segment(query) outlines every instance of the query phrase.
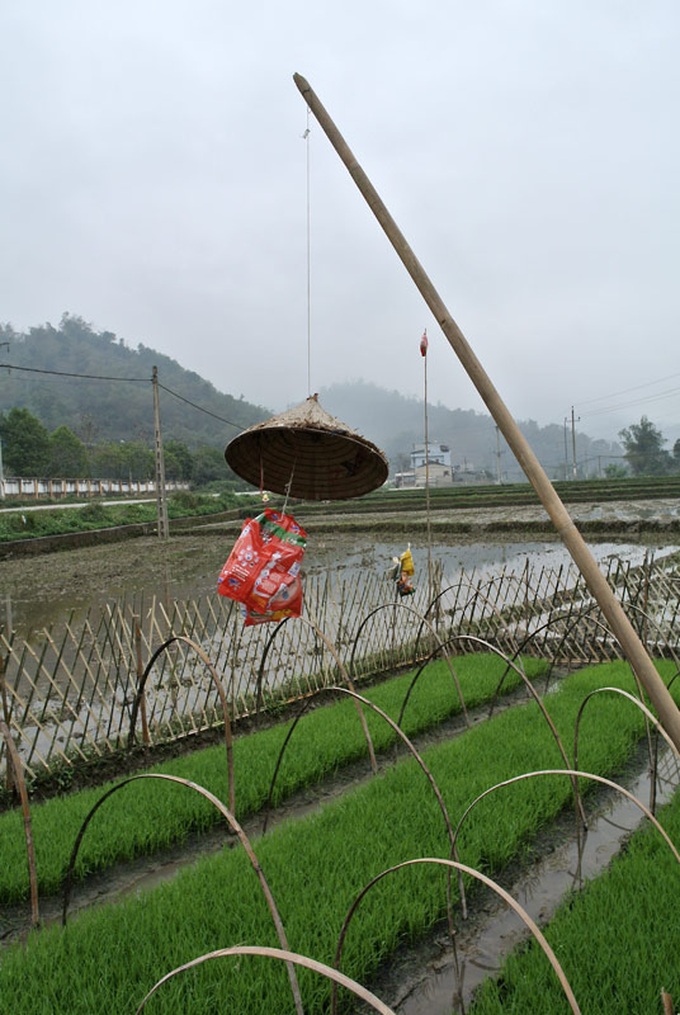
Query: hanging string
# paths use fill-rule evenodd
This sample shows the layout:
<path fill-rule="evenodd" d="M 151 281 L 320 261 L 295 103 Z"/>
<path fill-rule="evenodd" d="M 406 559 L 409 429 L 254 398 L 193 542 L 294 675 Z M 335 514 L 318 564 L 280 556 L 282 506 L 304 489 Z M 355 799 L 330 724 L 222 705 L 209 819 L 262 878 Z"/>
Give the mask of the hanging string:
<path fill-rule="evenodd" d="M 310 137 L 311 133 L 310 122 L 311 111 L 307 105 L 307 125 L 303 137 L 306 143 L 306 243 L 307 265 L 307 383 L 308 397 L 312 394 L 311 373 L 311 202 L 310 171 Z"/>
<path fill-rule="evenodd" d="M 426 500 L 427 543 L 428 555 L 428 594 L 430 601 L 433 597 L 433 587 L 434 583 L 432 557 L 431 522 L 430 499 L 429 450 L 428 403 L 427 376 L 427 360 L 428 342 L 426 328 L 420 340 L 420 352 L 423 359 L 424 381 L 424 430 L 425 452 L 425 478 Z"/>
<path fill-rule="evenodd" d="M 294 478 L 295 469 L 296 463 L 296 459 L 294 459 L 292 464 L 290 478 L 288 482 L 285 487 L 285 497 L 283 505 L 282 510 L 284 514 L 286 513 L 291 490 Z"/>

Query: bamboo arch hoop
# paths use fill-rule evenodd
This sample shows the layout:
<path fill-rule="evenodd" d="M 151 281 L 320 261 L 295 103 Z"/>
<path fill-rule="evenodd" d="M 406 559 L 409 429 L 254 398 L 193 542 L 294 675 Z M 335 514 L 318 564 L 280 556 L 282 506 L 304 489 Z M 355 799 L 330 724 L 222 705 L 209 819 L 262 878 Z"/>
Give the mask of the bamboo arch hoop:
<path fill-rule="evenodd" d="M 185 635 L 174 635 L 163 643 L 154 653 L 150 659 L 140 679 L 133 704 L 130 721 L 130 728 L 128 738 L 128 748 L 134 741 L 135 729 L 138 710 L 143 697 L 146 683 L 152 667 L 157 658 L 174 642 L 183 642 L 193 649 L 202 660 L 208 668 L 219 695 L 221 704 L 224 724 L 224 732 L 227 761 L 228 785 L 228 799 L 230 811 L 235 812 L 235 789 L 233 759 L 233 740 L 226 692 L 214 665 L 202 647 Z"/>
<path fill-rule="evenodd" d="M 435 795 L 446 825 L 449 840 L 453 846 L 453 831 L 447 808 L 438 785 L 431 772 L 414 745 L 398 724 L 379 707 L 368 699 L 351 689 L 336 686 L 325 690 L 319 693 L 335 693 L 347 695 L 364 705 L 368 707 L 385 720 L 405 745 L 425 775 Z M 275 780 L 286 748 L 298 723 L 311 703 L 308 701 L 301 712 L 296 717 L 287 735 L 278 757 L 268 799 L 267 812 L 271 801 Z M 263 834 L 267 831 L 267 814 L 264 821 Z"/>
<path fill-rule="evenodd" d="M 279 941 L 283 949 L 287 950 L 288 946 L 284 926 L 274 899 L 263 871 L 248 837 L 236 818 L 222 802 L 204 787 L 183 778 L 163 773 L 141 773 L 125 779 L 104 794 L 91 809 L 81 825 L 74 844 L 64 884 L 62 915 L 62 926 L 66 925 L 67 913 L 74 867 L 85 832 L 91 820 L 99 808 L 115 793 L 134 781 L 150 779 L 162 780 L 186 787 L 198 793 L 211 803 L 223 816 L 243 846 L 260 883 L 261 888 L 270 911 Z M 296 973 L 293 963 L 288 961 L 288 972 L 297 1014 L 304 1015 Z"/>
<path fill-rule="evenodd" d="M 518 585 L 522 585 L 522 580 L 517 574 L 505 574 L 492 578 L 482 584 L 474 585 L 471 579 L 466 577 L 440 591 L 431 601 L 423 615 L 427 618 L 431 611 L 439 612 L 442 598 L 453 589 L 459 590 L 465 586 L 473 592 L 464 603 L 450 612 L 450 616 L 454 616 L 457 611 L 463 616 L 472 603 L 474 615 L 474 609 L 479 599 L 485 604 L 489 606 L 492 614 L 496 617 L 498 621 L 503 622 L 503 616 L 497 606 L 483 590 L 488 589 L 498 582 L 503 581 L 508 583 L 513 582 Z M 514 635 L 511 635 L 511 641 L 516 644 Z"/>
<path fill-rule="evenodd" d="M 500 789 L 536 777 L 556 775 L 567 775 L 570 779 L 577 778 L 586 778 L 600 783 L 620 793 L 641 810 L 645 817 L 649 819 L 660 833 L 666 842 L 678 863 L 680 863 L 680 854 L 670 838 L 650 809 L 629 791 L 617 783 L 602 776 L 572 768 L 564 769 L 546 769 L 523 773 L 496 784 L 488 788 L 470 803 L 462 815 L 454 832 L 454 839 L 457 839 L 463 824 L 470 813 L 481 800 Z M 453 855 L 457 857 L 457 842 Z"/>
<path fill-rule="evenodd" d="M 136 1015 L 140 1015 L 150 998 L 159 990 L 161 986 L 172 978 L 203 963 L 220 958 L 249 955 L 277 959 L 307 968 L 346 988 L 367 1004 L 381 1015 L 397 1015 L 394 1011 L 381 1001 L 378 997 L 358 983 L 336 969 L 309 957 L 286 950 L 269 947 L 240 945 L 218 950 L 201 956 L 176 968 L 162 977 L 147 994 L 137 1009 Z"/>
<path fill-rule="evenodd" d="M 594 558 L 528 442 L 420 263 L 330 116 L 305 78 L 296 73 L 293 77 L 299 91 L 363 196 L 435 318 L 444 335 L 473 383 L 528 479 L 604 614 L 631 665 L 639 676 L 675 746 L 680 750 L 680 710 L 660 678 L 649 655 L 598 566 Z"/>
<path fill-rule="evenodd" d="M 332 656 L 349 689 L 355 697 L 355 703 L 366 741 L 372 770 L 374 774 L 377 773 L 378 767 L 374 747 L 366 719 L 357 695 L 351 676 L 344 665 L 335 647 L 317 623 L 304 617 L 300 617 L 302 621 L 312 628 L 316 634 L 323 642 Z"/>
<path fill-rule="evenodd" d="M 641 700 L 623 689 L 609 686 L 593 689 L 584 699 L 579 708 L 576 719 L 574 737 L 574 759 L 575 767 L 578 767 L 578 743 L 580 724 L 586 705 L 597 695 L 604 693 L 610 693 L 624 697 L 636 706 L 644 715 L 646 719 L 666 742 L 677 758 L 680 759 L 680 754 L 667 732 L 658 720 Z"/>
<path fill-rule="evenodd" d="M 327 690 L 351 696 L 357 704 L 361 703 L 367 706 L 383 718 L 403 742 L 425 775 L 433 791 L 445 822 L 451 850 L 455 849 L 452 826 L 446 805 L 437 783 L 415 746 L 401 728 L 399 724 L 394 722 L 383 710 L 368 699 L 360 695 L 353 689 L 344 688 L 337 686 Z M 263 827 L 263 836 L 266 831 L 268 817 L 275 781 L 286 749 L 295 728 L 309 706 L 310 702 L 306 702 L 304 707 L 296 717 L 285 739 L 278 757 L 273 776 L 269 794 Z M 450 884 L 447 879 L 447 907 L 450 933 L 453 937 L 453 926 Z M 464 907 L 465 905 L 464 887 L 461 879 L 459 886 Z"/>
<path fill-rule="evenodd" d="M 656 794 L 658 773 L 658 749 L 659 737 L 663 738 L 676 757 L 680 759 L 680 755 L 664 729 L 646 706 L 641 698 L 631 694 L 623 689 L 614 687 L 604 687 L 596 689 L 588 694 L 582 703 L 577 714 L 574 737 L 574 765 L 578 768 L 578 739 L 580 722 L 587 703 L 594 695 L 604 692 L 610 692 L 627 698 L 644 714 L 649 762 L 650 790 L 650 810 L 655 811 Z M 637 689 L 642 694 L 639 682 L 636 678 Z M 678 673 L 669 681 L 669 688 Z M 655 738 L 652 733 L 652 728 L 657 733 Z"/>
<path fill-rule="evenodd" d="M 350 670 L 354 670 L 354 659 L 359 638 L 365 626 L 373 616 L 384 610 L 393 609 L 400 609 L 412 614 L 421 621 L 420 631 L 424 625 L 428 627 L 437 645 L 436 651 L 442 651 L 448 667 L 461 704 L 461 709 L 468 728 L 470 724 L 466 706 L 457 676 L 445 649 L 446 643 L 441 641 L 431 623 L 418 611 L 403 602 L 383 604 L 370 611 L 360 624 L 354 638 L 350 660 Z"/>
<path fill-rule="evenodd" d="M 353 902 L 342 926 L 336 951 L 335 964 L 339 968 L 345 938 L 354 914 L 367 893 L 383 878 L 405 868 L 421 864 L 441 865 L 457 871 L 460 878 L 464 873 L 481 882 L 500 896 L 525 924 L 544 952 L 557 976 L 574 1015 L 580 1015 L 580 1010 L 572 989 L 554 952 L 538 926 L 520 904 L 496 882 L 477 870 L 457 861 L 440 858 L 425 857 L 405 861 L 384 871 L 369 882 Z M 334 985 L 331 1006 L 331 1015 L 337 1015 L 337 989 Z"/>
<path fill-rule="evenodd" d="M 453 636 L 451 640 L 462 641 L 469 641 L 481 644 L 498 655 L 519 674 L 531 697 L 537 705 L 547 724 L 566 767 L 570 766 L 569 761 L 557 729 L 540 696 L 529 679 L 521 668 L 510 662 L 501 650 L 480 638 L 473 635 L 462 634 Z M 587 824 L 580 795 L 578 789 L 578 783 L 575 777 L 572 782 L 575 800 L 575 805 L 580 816 L 583 826 L 587 828 Z"/>
<path fill-rule="evenodd" d="M 410 695 L 426 666 L 435 658 L 438 651 L 447 647 L 450 642 L 464 639 L 474 641 L 480 644 L 491 652 L 501 657 L 506 663 L 506 668 L 498 684 L 490 710 L 489 717 L 493 711 L 494 704 L 497 699 L 508 672 L 513 669 L 520 676 L 524 683 L 529 683 L 523 668 L 514 661 L 520 656 L 519 650 L 511 657 L 492 643 L 477 636 L 463 634 L 451 635 L 446 639 L 423 660 L 408 689 L 397 721 L 401 723 Z M 537 692 L 533 696 L 538 697 Z"/>
<path fill-rule="evenodd" d="M 9 728 L 4 719 L 0 719 L 0 732 L 5 742 L 19 792 L 21 802 L 24 832 L 26 844 L 30 891 L 32 927 L 37 927 L 40 923 L 38 886 L 35 849 L 32 831 L 32 824 L 29 800 L 20 756 L 12 739 Z"/>

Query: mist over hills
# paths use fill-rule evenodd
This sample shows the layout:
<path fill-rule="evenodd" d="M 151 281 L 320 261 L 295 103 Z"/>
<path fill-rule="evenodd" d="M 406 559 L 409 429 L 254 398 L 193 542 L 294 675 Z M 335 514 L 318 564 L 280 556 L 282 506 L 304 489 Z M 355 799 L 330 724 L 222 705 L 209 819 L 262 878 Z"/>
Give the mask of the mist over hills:
<path fill-rule="evenodd" d="M 319 398 L 324 408 L 378 444 L 389 457 L 392 472 L 408 469 L 412 445 L 423 442 L 425 431 L 424 401 L 361 382 L 349 384 L 334 385 L 320 391 Z M 490 415 L 469 410 L 450 409 L 440 404 L 428 406 L 428 437 L 431 442 L 445 444 L 450 448 L 452 465 L 461 473 L 487 473 L 490 479 L 505 482 L 522 482 L 526 477 Z M 535 421 L 518 421 L 520 428 L 548 474 L 554 479 L 571 478 L 573 471 L 574 443 L 579 476 L 601 475 L 608 464 L 622 464 L 623 449 L 615 442 L 592 440 L 584 434 L 556 424 L 540 427 Z"/>
<path fill-rule="evenodd" d="M 0 326 L 0 362 L 15 369 L 0 369 L 0 414 L 14 407 L 28 408 L 50 431 L 65 424 L 86 443 L 123 440 L 153 441 L 152 370 L 158 368 L 163 438 L 181 441 L 192 449 L 204 445 L 222 448 L 241 430 L 272 416 L 272 411 L 216 389 L 212 383 L 167 356 L 140 344 L 135 349 L 111 332 L 95 332 L 88 323 L 76 316 L 64 313 L 58 328 L 48 323 L 18 334 L 8 325 Z M 423 401 L 361 381 L 334 385 L 319 391 L 319 402 L 329 412 L 382 448 L 390 461 L 391 472 L 408 470 L 412 447 L 424 440 L 425 418 Z M 488 478 L 520 483 L 526 477 L 488 414 L 429 404 L 428 409 L 428 439 L 450 446 L 452 463 L 460 473 L 487 473 Z M 622 450 L 614 441 L 592 440 L 584 434 L 555 424 L 540 428 L 534 421 L 517 421 L 545 469 L 553 479 L 572 475 L 575 444 L 579 475 L 600 475 L 608 464 L 621 462 Z"/>

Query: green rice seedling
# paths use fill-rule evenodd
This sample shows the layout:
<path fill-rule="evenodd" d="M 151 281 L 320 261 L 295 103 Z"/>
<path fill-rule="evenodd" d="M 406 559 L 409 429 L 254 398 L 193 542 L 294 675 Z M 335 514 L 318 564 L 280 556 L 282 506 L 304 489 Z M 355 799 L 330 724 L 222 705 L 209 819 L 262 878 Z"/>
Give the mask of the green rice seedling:
<path fill-rule="evenodd" d="M 204 801 L 175 793 L 166 786 L 136 787 L 134 794 L 123 791 L 93 822 L 79 856 L 76 877 L 177 844 L 214 826 L 218 818 Z M 304 720 L 277 778 L 273 803 L 280 803 L 296 791 L 320 781 L 350 763 L 366 756 L 366 746 L 352 702 L 342 701 L 312 711 Z M 60 889 L 78 828 L 101 795 L 114 784 L 110 782 L 102 786 L 46 801 L 31 809 L 40 894 L 52 894 Z M 284 724 L 234 739 L 236 814 L 240 820 L 261 810 L 267 801 L 275 765 L 288 725 Z M 433 727 L 460 711 L 447 666 L 439 659 L 430 664 L 410 702 L 403 726 L 409 736 Z M 27 898 L 29 888 L 21 813 L 17 810 L 0 814 L 0 900 L 11 904 Z M 221 800 L 228 801 L 227 772 L 223 746 L 201 750 L 155 766 L 157 772 L 176 775 L 202 785 Z M 485 654 L 456 658 L 455 663 L 469 708 L 491 699 L 506 665 L 498 656 Z M 371 699 L 395 719 L 398 715 L 413 673 L 404 673 L 371 689 Z M 387 724 L 367 716 L 377 750 L 384 750 L 396 740 Z M 525 660 L 526 672 L 539 675 L 548 665 L 540 660 Z M 503 686 L 508 693 L 520 680 L 512 670 Z"/>
<path fill-rule="evenodd" d="M 84 913 L 64 928 L 30 935 L 24 948 L 8 947 L 0 960 L 0 996 L 14 1014 L 50 1011 L 55 1014 L 131 1009 L 166 971 L 207 952 L 241 942 L 274 947 L 272 924 L 247 857 L 241 850 L 225 850 L 182 871 L 173 881 L 125 902 Z M 376 777 L 304 819 L 285 822 L 253 844 L 282 917 L 292 951 L 331 962 L 342 921 L 353 899 L 376 874 L 411 857 L 448 855 L 448 839 L 441 813 L 418 765 L 408 759 L 383 771 Z M 424 756 L 452 815 L 459 814 L 485 788 L 511 776 L 549 765 L 557 750 L 543 718 L 532 701 L 467 730 L 463 736 L 429 748 Z M 359 982 L 368 983 L 382 961 L 400 946 L 416 939 L 445 914 L 445 879 L 441 872 L 412 869 L 384 881 L 357 914 L 344 948 L 343 971 Z M 492 807 L 478 806 L 461 839 L 461 861 L 491 876 L 502 869 L 572 797 L 568 778 L 553 776 L 516 785 L 510 792 L 494 795 Z M 290 988 L 284 972 L 244 964 L 227 975 L 211 963 L 162 994 L 163 1013 L 237 1009 L 240 1013 L 291 1012 Z M 584 738 L 584 768 L 603 773 L 624 765 L 645 727 L 640 712 L 619 696 L 605 717 L 590 713 L 590 735 Z M 571 728 L 583 695 L 598 683 L 632 687 L 628 666 L 615 662 L 571 676 L 549 699 L 555 725 L 565 733 Z M 299 975 L 306 1012 L 320 1012 L 328 1005 L 328 986 Z M 647 976 L 643 966 L 635 975 Z"/>
<path fill-rule="evenodd" d="M 545 930 L 546 937 L 559 955 L 583 1011 L 611 1015 L 661 1011 L 659 996 L 663 987 L 676 1002 L 680 997 L 679 927 L 680 923 L 680 867 L 654 829 L 646 826 L 629 839 L 628 845 L 602 876 L 588 883 L 584 890 L 567 898 Z M 514 952 L 504 963 L 499 977 L 481 986 L 469 1010 L 471 1015 L 546 1012 L 556 1015 L 568 1011 L 539 955 L 530 943 Z M 676 793 L 672 801 L 659 811 L 658 817 L 672 839 L 680 843 L 680 794 Z"/>

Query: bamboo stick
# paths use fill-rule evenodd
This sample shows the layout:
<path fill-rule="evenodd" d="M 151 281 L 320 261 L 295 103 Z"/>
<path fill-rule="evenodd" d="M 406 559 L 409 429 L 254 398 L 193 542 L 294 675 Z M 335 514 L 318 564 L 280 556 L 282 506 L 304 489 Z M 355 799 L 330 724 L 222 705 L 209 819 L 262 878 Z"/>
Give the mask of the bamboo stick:
<path fill-rule="evenodd" d="M 304 77 L 295 73 L 294 82 L 377 219 L 483 400 L 573 558 L 623 649 L 628 660 L 640 679 L 657 711 L 660 721 L 680 753 L 680 712 L 619 602 L 608 585 L 595 560 L 530 446 L 456 323 L 392 217 L 326 110 Z"/>

